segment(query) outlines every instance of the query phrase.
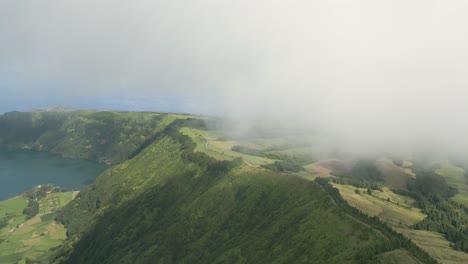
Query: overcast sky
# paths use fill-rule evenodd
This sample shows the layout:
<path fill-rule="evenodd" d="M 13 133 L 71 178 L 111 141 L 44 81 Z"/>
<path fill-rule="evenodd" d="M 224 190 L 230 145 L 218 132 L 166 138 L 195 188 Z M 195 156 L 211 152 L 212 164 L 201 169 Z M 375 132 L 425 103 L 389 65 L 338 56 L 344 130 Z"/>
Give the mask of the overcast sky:
<path fill-rule="evenodd" d="M 262 118 L 300 123 L 305 127 L 316 128 L 346 145 L 380 147 L 417 145 L 442 147 L 463 152 L 468 146 L 468 2 L 461 0 L 444 1 L 420 0 L 340 0 L 320 1 L 238 0 L 122 1 L 0 0 L 0 104 L 7 105 L 37 106 L 41 104 L 65 104 L 81 106 L 79 102 L 88 101 L 97 108 L 107 98 L 131 101 L 135 110 L 140 101 L 147 108 L 163 108 L 169 104 L 175 110 L 227 115 L 248 116 L 250 121 Z"/>

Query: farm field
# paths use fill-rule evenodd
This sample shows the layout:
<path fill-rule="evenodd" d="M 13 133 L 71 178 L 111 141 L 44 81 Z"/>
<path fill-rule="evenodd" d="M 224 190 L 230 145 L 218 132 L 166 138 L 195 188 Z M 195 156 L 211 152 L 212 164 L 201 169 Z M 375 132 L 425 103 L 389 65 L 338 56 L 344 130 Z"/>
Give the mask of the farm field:
<path fill-rule="evenodd" d="M 427 231 L 421 230 L 415 230 L 407 228 L 401 228 L 395 227 L 395 230 L 403 234 L 408 237 L 420 247 L 441 263 L 444 264 L 451 264 L 468 263 L 468 254 L 461 251 L 457 251 L 450 247 L 450 242 L 445 239 L 441 234 L 434 232 Z"/>
<path fill-rule="evenodd" d="M 45 257 L 51 248 L 59 246 L 66 237 L 66 230 L 64 226 L 54 221 L 55 211 L 59 209 L 71 201 L 76 194 L 73 192 L 63 192 L 61 193 L 51 193 L 39 201 L 39 213 L 31 219 L 26 219 L 26 217 L 22 212 L 27 204 L 27 200 L 21 196 L 8 200 L 0 202 L 0 218 L 8 219 L 7 225 L 0 229 L 0 263 L 16 263 L 14 262 L 24 263 L 26 259 L 35 260 L 39 260 L 43 257 Z"/>
<path fill-rule="evenodd" d="M 414 200 L 411 198 L 395 194 L 385 187 L 383 188 L 383 192 L 373 190 L 371 195 L 367 194 L 367 189 L 357 188 L 353 186 L 333 184 L 335 188 L 339 189 L 340 193 L 349 204 L 357 208 L 371 216 L 377 216 L 384 221 L 390 224 L 398 226 L 404 226 L 408 227 L 424 219 L 425 215 L 421 213 L 419 209 L 412 206 Z M 359 194 L 355 192 L 359 189 Z"/>
<path fill-rule="evenodd" d="M 351 205 L 359 209 L 370 216 L 377 216 L 398 232 L 404 234 L 438 261 L 443 264 L 468 263 L 468 254 L 463 252 L 454 250 L 450 246 L 450 242 L 445 239 L 441 234 L 433 232 L 420 230 L 415 230 L 410 228 L 411 225 L 423 220 L 426 216 L 417 208 L 411 207 L 414 201 L 412 198 L 396 194 L 387 188 L 383 187 L 383 192 L 377 191 L 372 191 L 372 195 L 367 194 L 366 189 L 358 188 L 352 186 L 333 184 L 333 186 L 339 190 L 343 198 Z M 355 192 L 359 189 L 359 194 Z"/>
<path fill-rule="evenodd" d="M 216 131 L 206 131 L 193 128 L 185 127 L 180 130 L 180 132 L 190 137 L 197 145 L 195 151 L 203 152 L 214 158 L 221 160 L 232 160 L 236 158 L 241 157 L 247 164 L 255 166 L 259 166 L 275 162 L 273 160 L 268 158 L 249 155 L 230 150 L 232 147 L 240 144 L 238 141 L 220 140 L 222 134 L 218 134 Z"/>

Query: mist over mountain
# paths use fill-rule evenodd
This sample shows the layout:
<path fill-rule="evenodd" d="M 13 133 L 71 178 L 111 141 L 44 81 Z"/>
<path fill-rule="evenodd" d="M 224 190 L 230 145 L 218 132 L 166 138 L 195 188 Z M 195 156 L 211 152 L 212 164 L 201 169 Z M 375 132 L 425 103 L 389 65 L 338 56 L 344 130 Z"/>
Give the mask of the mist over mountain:
<path fill-rule="evenodd" d="M 140 98 L 160 98 L 166 96 L 174 98 L 196 98 L 196 103 L 182 100 L 176 108 L 154 103 L 147 107 L 124 106 L 130 110 L 175 110 L 199 112 L 225 116 L 240 117 L 246 121 L 235 125 L 248 127 L 260 119 L 267 119 L 319 133 L 323 143 L 334 142 L 344 149 L 368 152 L 385 151 L 403 151 L 441 152 L 463 154 L 468 146 L 468 125 L 464 116 L 468 111 L 466 103 L 468 78 L 466 23 L 467 4 L 461 1 L 360 1 L 351 3 L 344 1 L 238 1 L 234 2 L 209 0 L 176 2 L 170 1 L 82 1 L 71 3 L 51 0 L 38 2 L 22 0 L 0 2 L 0 73 L 2 94 L 23 95 L 23 103 L 17 103 L 20 108 L 33 98 L 42 98 L 45 107 L 51 97 L 60 102 L 73 102 L 73 98 L 91 98 L 84 101 L 118 95 Z M 102 100 L 95 103 L 76 104 L 85 108 L 102 108 Z"/>
<path fill-rule="evenodd" d="M 17 0 L 0 2 L 0 170 L 9 177 L 0 177 L 0 184 L 11 199 L 0 201 L 0 263 L 318 263 L 445 264 L 468 263 L 468 88 L 468 5 L 467 1 L 339 0 L 322 1 L 238 0 L 160 0 L 44 1 Z M 72 176 L 86 176 L 80 184 L 67 185 L 61 175 Z M 62 169 L 57 177 L 50 177 L 54 168 Z M 80 175 L 94 166 L 88 175 Z"/>

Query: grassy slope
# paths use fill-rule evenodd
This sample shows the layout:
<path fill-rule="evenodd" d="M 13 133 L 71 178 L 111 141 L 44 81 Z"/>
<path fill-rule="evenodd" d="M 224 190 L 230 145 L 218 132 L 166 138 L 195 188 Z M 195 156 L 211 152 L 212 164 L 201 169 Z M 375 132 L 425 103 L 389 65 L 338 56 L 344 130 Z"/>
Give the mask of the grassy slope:
<path fill-rule="evenodd" d="M 383 239 L 374 233 L 371 229 L 340 215 L 327 196 L 318 187 L 311 183 L 305 183 L 297 178 L 262 174 L 252 169 L 234 172 L 221 179 L 200 179 L 216 175 L 205 175 L 196 180 L 189 175 L 179 178 L 172 178 L 165 186 L 158 186 L 125 204 L 106 213 L 107 219 L 100 219 L 76 245 L 69 259 L 70 263 L 79 263 L 97 261 L 101 263 L 125 263 L 130 260 L 139 263 L 272 263 L 309 263 L 313 260 L 319 263 L 352 263 L 353 256 L 360 249 Z"/>
<path fill-rule="evenodd" d="M 394 228 L 399 232 L 410 238 L 414 242 L 442 264 L 451 264 L 468 263 L 468 254 L 461 251 L 457 251 L 450 247 L 450 242 L 445 239 L 441 234 L 433 232 L 420 230 L 416 230 L 405 228 Z"/>
<path fill-rule="evenodd" d="M 382 175 L 381 176 L 386 186 L 396 189 L 406 189 L 406 183 L 408 179 L 414 177 L 414 175 L 409 168 L 403 168 L 396 165 L 389 159 L 378 159 L 374 163 Z M 305 170 L 309 172 L 318 177 L 326 178 L 327 177 L 332 177 L 332 172 L 336 172 L 342 174 L 349 174 L 355 164 L 355 162 L 351 160 L 327 159 L 329 160 L 323 160 L 304 166 Z"/>
<path fill-rule="evenodd" d="M 416 264 L 420 263 L 416 260 L 407 252 L 403 250 L 399 249 L 384 253 L 380 256 L 381 260 L 387 262 L 385 263 L 400 264 Z"/>
<path fill-rule="evenodd" d="M 421 213 L 419 209 L 412 206 L 414 200 L 411 198 L 395 194 L 387 188 L 383 187 L 383 192 L 377 191 L 373 191 L 371 196 L 367 194 L 366 189 L 358 188 L 351 186 L 334 184 L 335 187 L 339 189 L 341 195 L 353 206 L 361 210 L 371 216 L 376 216 L 388 223 L 395 225 L 399 225 L 408 227 L 424 219 L 425 215 Z M 355 193 L 356 189 L 360 190 L 360 194 Z"/>
<path fill-rule="evenodd" d="M 350 160 L 328 159 L 326 160 L 321 160 L 317 162 L 304 166 L 306 170 L 310 171 L 312 173 L 318 177 L 330 177 L 332 172 L 345 173 L 343 174 L 349 173 L 352 169 L 355 163 L 354 161 Z"/>
<path fill-rule="evenodd" d="M 264 165 L 273 163 L 280 160 L 270 158 L 242 153 L 232 150 L 232 147 L 240 145 L 248 147 L 252 149 L 258 150 L 264 154 L 273 154 L 281 158 L 299 155 L 311 155 L 309 147 L 296 148 L 296 147 L 289 148 L 289 145 L 295 146 L 297 140 L 293 140 L 289 142 L 279 138 L 267 139 L 248 139 L 227 140 L 223 139 L 223 134 L 219 132 L 210 130 L 202 130 L 189 127 L 182 127 L 179 132 L 190 137 L 196 144 L 195 151 L 204 153 L 211 157 L 220 160 L 232 160 L 236 158 L 241 158 L 247 165 L 257 167 Z M 305 166 L 303 171 L 295 172 L 294 175 L 310 180 L 314 179 L 315 175 Z M 264 151 L 265 149 L 272 148 L 280 148 L 283 147 L 286 149 L 275 151 Z"/>
<path fill-rule="evenodd" d="M 197 145 L 195 151 L 203 152 L 212 157 L 217 159 L 224 160 L 232 160 L 236 158 L 241 157 L 247 163 L 256 166 L 272 163 L 274 162 L 274 160 L 262 157 L 260 157 L 244 154 L 237 152 L 231 150 L 232 147 L 241 143 L 239 141 L 235 141 L 219 140 L 222 135 L 212 131 L 208 131 L 186 127 L 185 127 L 180 130 L 180 132 L 190 137 Z"/>
<path fill-rule="evenodd" d="M 52 210 L 57 210 L 72 200 L 73 192 L 66 192 L 62 193 L 55 193 L 49 194 L 44 198 L 39 201 L 40 207 L 39 214 L 28 221 L 22 213 L 27 204 L 26 199 L 21 196 L 8 200 L 0 202 L 0 218 L 8 214 L 10 219 L 8 225 L 0 230 L 0 263 L 13 263 L 17 261 L 23 261 L 27 258 L 33 260 L 43 260 L 48 257 L 49 251 L 52 248 L 61 245 L 62 241 L 66 239 L 66 231 L 63 225 L 59 224 L 54 221 Z"/>
<path fill-rule="evenodd" d="M 406 184 L 409 179 L 415 177 L 411 170 L 407 168 L 403 168 L 396 165 L 389 159 L 381 159 L 375 162 L 377 167 L 381 172 L 386 186 L 395 189 L 406 189 Z"/>
<path fill-rule="evenodd" d="M 197 168 L 190 164 L 184 164 L 179 157 L 180 153 L 180 146 L 172 139 L 168 137 L 164 137 L 148 147 L 135 158 L 113 167 L 98 176 L 94 183 L 82 190 L 75 200 L 72 201 L 64 210 L 67 217 L 66 222 L 69 226 L 70 233 L 75 233 L 80 230 L 84 230 L 96 214 L 103 212 L 106 208 L 119 206 L 120 204 L 133 198 L 139 195 L 149 187 L 162 183 L 168 178 L 175 175 L 186 173 L 190 171 L 196 173 Z"/>
<path fill-rule="evenodd" d="M 70 232 L 74 234 L 63 249 L 67 263 L 99 262 L 104 263 L 287 263 L 353 263 L 353 256 L 368 246 L 384 239 L 369 227 L 351 219 L 336 207 L 326 192 L 313 182 L 245 165 L 233 169 L 223 170 L 211 169 L 196 161 L 187 162 L 187 154 L 193 150 L 182 150 L 183 144 L 172 136 L 162 136 L 133 159 L 111 169 L 99 176 L 96 182 L 80 193 L 79 197 L 70 203 L 63 212 L 62 219 L 70 228 Z"/>
<path fill-rule="evenodd" d="M 465 169 L 455 166 L 448 162 L 445 161 L 440 163 L 440 168 L 435 172 L 438 174 L 445 177 L 449 185 L 456 188 L 458 192 L 452 199 L 457 202 L 462 204 L 468 207 L 468 178 L 465 177 Z"/>
<path fill-rule="evenodd" d="M 361 210 L 365 213 L 372 216 L 377 216 L 386 222 L 397 231 L 412 239 L 416 244 L 422 248 L 441 263 L 451 264 L 460 263 L 468 263 L 468 254 L 453 249 L 449 246 L 449 242 L 441 235 L 433 232 L 410 229 L 410 226 L 424 219 L 425 215 L 420 212 L 417 208 L 412 207 L 413 199 L 408 197 L 395 194 L 387 188 L 383 188 L 384 192 L 374 191 L 372 196 L 367 194 L 365 189 L 360 189 L 361 194 L 354 193 L 357 188 L 351 186 L 333 185 L 340 190 L 340 194 L 353 206 Z M 386 200 L 390 197 L 390 203 Z"/>

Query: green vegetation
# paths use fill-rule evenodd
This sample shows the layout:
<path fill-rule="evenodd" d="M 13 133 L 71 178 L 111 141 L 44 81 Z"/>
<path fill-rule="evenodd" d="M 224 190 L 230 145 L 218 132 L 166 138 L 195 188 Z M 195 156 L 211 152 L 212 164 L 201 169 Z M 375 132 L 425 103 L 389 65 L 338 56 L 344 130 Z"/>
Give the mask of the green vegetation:
<path fill-rule="evenodd" d="M 375 162 L 376 166 L 381 173 L 381 176 L 384 182 L 384 185 L 390 188 L 395 189 L 406 189 L 408 180 L 415 176 L 411 169 L 407 167 L 411 165 L 408 161 L 404 161 L 400 163 L 398 161 L 399 166 L 395 165 L 394 161 L 387 159 L 380 159 Z"/>
<path fill-rule="evenodd" d="M 0 147 L 6 149 L 29 149 L 41 151 L 47 151 L 71 158 L 80 158 L 94 160 L 111 165 L 125 161 L 129 155 L 155 134 L 176 119 L 190 116 L 175 115 L 160 113 L 148 113 L 97 111 L 72 111 L 70 112 L 13 112 L 0 116 Z"/>
<path fill-rule="evenodd" d="M 273 163 L 275 161 L 262 156 L 253 155 L 236 151 L 234 146 L 240 142 L 227 140 L 223 138 L 221 133 L 214 131 L 207 130 L 207 127 L 198 126 L 194 127 L 192 124 L 190 127 L 186 126 L 180 129 L 181 133 L 190 137 L 196 145 L 195 151 L 204 153 L 213 158 L 220 160 L 232 160 L 238 158 L 242 158 L 247 164 L 258 167 L 259 166 Z"/>
<path fill-rule="evenodd" d="M 439 175 L 443 176 L 446 180 L 449 186 L 457 189 L 457 193 L 452 197 L 452 200 L 459 203 L 465 205 L 463 206 L 468 207 L 468 178 L 465 171 L 466 170 L 461 167 L 456 166 L 446 161 L 439 163 L 440 166 L 435 172 Z"/>
<path fill-rule="evenodd" d="M 25 209 L 23 210 L 23 214 L 25 214 L 27 219 L 30 219 L 38 214 L 39 210 L 39 204 L 37 201 L 33 200 L 29 200 L 27 205 Z"/>
<path fill-rule="evenodd" d="M 27 219 L 31 219 L 39 213 L 39 203 L 38 201 L 47 196 L 48 193 L 56 193 L 61 191 L 60 188 L 52 185 L 43 185 L 37 187 L 30 191 L 24 193 L 23 196 L 27 198 L 28 202 L 26 208 L 24 208 L 23 213 L 24 214 L 25 214 Z"/>
<path fill-rule="evenodd" d="M 288 149 L 289 146 L 284 146 L 280 147 L 276 146 L 271 146 L 263 149 L 257 148 L 253 148 L 248 146 L 242 145 L 236 145 L 231 148 L 232 152 L 233 151 L 253 156 L 261 157 L 265 157 L 276 161 L 274 163 L 266 164 L 262 165 L 262 167 L 276 171 L 281 172 L 300 172 L 304 170 L 304 166 L 313 162 L 313 156 L 308 152 L 299 152 L 294 149 Z M 291 146 L 295 148 L 295 145 Z"/>
<path fill-rule="evenodd" d="M 275 161 L 273 164 L 263 165 L 264 168 L 270 169 L 275 171 L 284 172 L 288 171 L 289 172 L 299 172 L 303 170 L 305 170 L 304 169 L 301 164 L 294 161 L 288 160 L 282 160 L 280 161 Z"/>
<path fill-rule="evenodd" d="M 369 193 L 372 190 L 381 190 L 383 185 L 383 181 L 382 174 L 376 166 L 373 161 L 365 160 L 360 160 L 354 165 L 349 173 L 335 172 L 330 173 L 336 177 L 332 178 L 333 183 L 342 184 L 348 184 L 354 186 L 358 188 L 367 188 Z"/>
<path fill-rule="evenodd" d="M 421 210 L 414 206 L 414 199 L 406 196 L 396 194 L 386 187 L 382 187 L 382 191 L 373 191 L 371 195 L 368 194 L 364 188 L 357 189 L 353 186 L 334 184 L 333 186 L 339 190 L 341 195 L 351 206 L 355 207 L 370 216 L 376 216 L 383 221 L 393 227 L 395 226 L 409 228 L 413 225 L 423 220 L 426 216 L 421 211 Z"/>
<path fill-rule="evenodd" d="M 351 206 L 355 207 L 370 216 L 376 216 L 398 232 L 403 234 L 412 240 L 432 256 L 442 263 L 463 263 L 468 262 L 468 256 L 466 253 L 455 251 L 453 247 L 453 243 L 447 242 L 447 237 L 442 234 L 423 230 L 415 230 L 411 228 L 421 225 L 432 225 L 439 226 L 441 225 L 427 219 L 427 215 L 423 213 L 421 209 L 417 208 L 419 200 L 407 196 L 409 195 L 414 197 L 413 190 L 409 191 L 405 190 L 395 190 L 398 194 L 385 187 L 380 191 L 374 191 L 369 196 L 363 188 L 359 189 L 357 193 L 355 187 L 347 185 L 333 185 L 339 189 L 340 193 Z M 439 195 L 447 195 L 438 191 L 430 176 L 429 178 L 416 180 L 416 178 L 413 183 L 409 183 L 410 186 L 419 186 L 426 192 L 425 196 L 433 196 L 426 191 L 435 189 Z M 434 210 L 432 218 L 441 217 L 439 220 L 445 218 L 441 212 L 437 214 Z M 447 189 L 442 186 L 442 190 Z M 441 181 L 439 179 L 434 182 Z"/>
<path fill-rule="evenodd" d="M 454 199 L 455 189 L 464 179 L 464 171 L 447 165 L 430 168 L 447 179 L 432 174 L 421 177 L 420 165 L 405 161 L 337 160 L 316 161 L 318 156 L 303 139 L 280 138 L 277 133 L 256 133 L 264 138 L 249 138 L 223 134 L 219 129 L 219 120 L 191 116 L 160 113 L 138 113 L 103 111 L 8 113 L 0 117 L 0 148 L 48 151 L 67 157 L 92 159 L 107 164 L 117 164 L 106 171 L 72 200 L 71 195 L 38 189 L 21 200 L 20 210 L 0 212 L 0 229 L 8 236 L 0 244 L 0 262 L 36 261 L 67 263 L 311 263 L 435 263 L 435 261 L 408 239 L 415 232 L 429 232 L 408 229 L 410 226 L 440 232 L 450 238 L 454 248 L 466 250 L 466 209 L 451 200 L 462 200 L 464 196 Z M 316 171 L 338 183 L 355 185 L 339 188 L 346 200 L 354 199 L 358 209 L 351 207 L 326 180 L 318 178 L 313 182 Z M 384 186 L 398 189 L 413 198 L 395 194 Z M 414 180 L 409 165 L 418 176 Z M 418 210 L 415 206 L 420 206 L 427 217 Z M 464 190 L 458 187 L 458 195 Z"/>
<path fill-rule="evenodd" d="M 0 202 L 0 217 L 6 220 L 6 224 L 0 228 L 0 263 L 29 263 L 49 263 L 48 260 L 52 252 L 50 250 L 61 245 L 66 238 L 66 231 L 63 225 L 59 224 L 54 221 L 55 215 L 54 211 L 58 210 L 72 199 L 73 192 L 56 192 L 45 194 L 42 198 L 38 200 L 38 214 L 32 217 L 28 218 L 21 212 L 27 207 L 27 195 L 21 196 L 8 200 Z"/>
<path fill-rule="evenodd" d="M 446 264 L 451 264 L 468 263 L 468 254 L 461 251 L 457 251 L 452 248 L 449 241 L 445 238 L 442 234 L 434 232 L 421 230 L 417 230 L 406 228 L 395 228 L 396 231 L 403 234 L 409 238 L 424 250 L 430 254 L 434 258 L 441 263 Z"/>
<path fill-rule="evenodd" d="M 381 172 L 378 170 L 373 161 L 365 160 L 359 160 L 354 166 L 351 171 L 350 177 L 355 178 L 359 178 L 371 181 L 382 181 L 382 179 Z"/>
<path fill-rule="evenodd" d="M 304 170 L 303 166 L 313 162 L 313 157 L 308 148 L 297 148 L 304 145 L 303 141 L 301 144 L 288 142 L 278 138 L 258 139 L 248 139 L 240 137 L 227 137 L 220 132 L 209 130 L 206 126 L 202 125 L 195 126 L 191 125 L 190 127 L 183 127 L 180 131 L 184 134 L 189 136 L 197 145 L 195 151 L 202 152 L 216 159 L 225 160 L 230 160 L 241 157 L 247 164 L 258 167 L 262 167 L 280 172 L 301 172 Z M 216 123 L 212 120 L 211 127 L 217 127 Z"/>
<path fill-rule="evenodd" d="M 262 150 L 253 148 L 247 146 L 237 145 L 236 145 L 231 148 L 232 152 L 233 151 L 253 156 L 265 157 L 265 155 Z"/>
<path fill-rule="evenodd" d="M 377 217 L 370 217 L 354 207 L 349 206 L 345 199 L 340 195 L 339 190 L 332 186 L 327 179 L 319 178 L 314 180 L 323 187 L 333 198 L 342 211 L 347 213 L 352 217 L 364 223 L 381 232 L 388 240 L 381 244 L 376 243 L 366 250 L 359 253 L 358 259 L 362 261 L 367 261 L 372 260 L 377 261 L 377 255 L 397 249 L 404 249 L 417 259 L 422 263 L 437 263 L 435 260 L 417 246 L 409 239 L 402 235 L 396 232 Z"/>
<path fill-rule="evenodd" d="M 410 264 L 418 264 L 419 262 L 412 257 L 409 253 L 405 251 L 400 249 L 384 253 L 379 256 L 380 261 L 385 261 L 386 263 L 403 264 L 401 263 Z"/>
<path fill-rule="evenodd" d="M 453 243 L 454 248 L 468 253 L 468 208 L 467 208 L 450 200 L 456 192 L 456 189 L 451 188 L 447 183 L 444 177 L 438 175 L 430 171 L 419 170 L 415 179 L 409 182 L 409 192 L 416 200 L 416 205 L 428 216 L 424 220 L 414 225 L 414 229 L 418 229 L 434 231 L 444 234 L 449 241 Z"/>
<path fill-rule="evenodd" d="M 131 260 L 141 263 L 159 262 L 166 263 L 222 263 L 229 261 L 240 263 L 308 263 L 312 260 L 331 263 L 343 263 L 358 250 L 383 239 L 375 235 L 371 230 L 338 215 L 326 195 L 312 184 L 304 184 L 301 180 L 291 177 L 284 177 L 261 174 L 255 170 L 250 169 L 244 172 L 228 174 L 226 178 L 219 178 L 219 174 L 208 171 L 203 176 L 194 179 L 191 174 L 170 179 L 165 185 L 156 187 L 120 207 L 106 212 L 106 219 L 101 218 L 83 237 L 75 246 L 67 259 L 69 263 L 99 262 L 104 263 L 124 263 Z M 317 215 L 325 211 L 331 220 L 325 225 Z M 358 248 L 353 248 L 351 240 L 360 241 Z M 340 238 L 341 234 L 347 234 L 347 239 Z M 360 237 L 366 237 L 362 242 Z"/>
<path fill-rule="evenodd" d="M 68 263 L 234 263 L 380 263 L 390 263 L 378 255 L 402 247 L 393 242 L 386 246 L 396 235 L 391 233 L 382 236 L 382 231 L 378 231 L 346 214 L 320 185 L 294 176 L 257 168 L 243 163 L 241 159 L 219 160 L 197 151 L 198 144 L 189 137 L 180 132 L 192 128 L 193 120 L 173 122 L 146 147 L 132 159 L 110 169 L 98 177 L 96 181 L 84 190 L 58 214 L 58 218 L 67 226 L 69 238 L 63 247 L 57 250 L 54 261 Z M 422 254 L 415 249 L 414 254 Z"/>

